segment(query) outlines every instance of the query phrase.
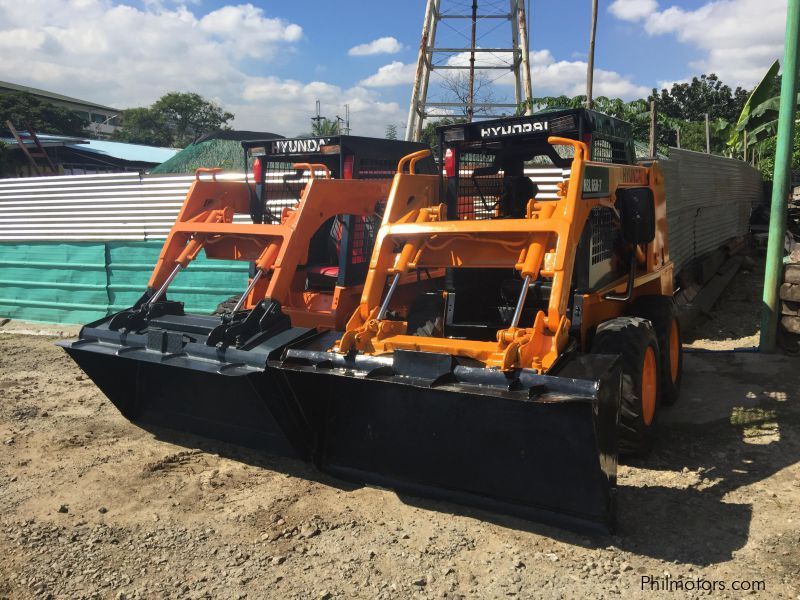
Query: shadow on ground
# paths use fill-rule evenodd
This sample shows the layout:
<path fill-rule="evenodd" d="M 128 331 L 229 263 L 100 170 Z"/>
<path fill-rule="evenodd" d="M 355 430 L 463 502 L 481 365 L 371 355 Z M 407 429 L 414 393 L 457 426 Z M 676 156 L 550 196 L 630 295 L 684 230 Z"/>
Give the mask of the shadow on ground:
<path fill-rule="evenodd" d="M 800 462 L 800 372 L 797 361 L 786 357 L 752 354 L 711 353 L 689 357 L 686 362 L 686 378 L 681 402 L 664 410 L 658 445 L 648 457 L 625 462 L 638 470 L 639 485 L 621 484 L 619 488 L 618 530 L 615 536 L 592 536 L 444 503 L 403 496 L 404 502 L 426 509 L 474 517 L 506 527 L 535 533 L 584 547 L 605 547 L 609 545 L 654 558 L 704 566 L 729 560 L 734 552 L 747 543 L 753 511 L 753 504 L 732 501 L 725 495 L 770 477 L 782 469 Z M 681 476 L 684 470 L 701 473 L 701 480 L 687 485 Z M 672 485 L 658 484 L 666 477 Z M 646 483 L 651 472 L 653 484 Z"/>
<path fill-rule="evenodd" d="M 711 353 L 686 356 L 684 389 L 679 403 L 663 411 L 658 445 L 648 457 L 626 462 L 636 470 L 637 485 L 622 483 L 619 488 L 618 532 L 613 536 L 574 532 L 442 501 L 397 494 L 404 503 L 424 509 L 475 518 L 512 529 L 544 535 L 571 544 L 590 548 L 609 546 L 668 561 L 705 565 L 726 561 L 747 542 L 753 511 L 752 504 L 732 501 L 725 495 L 767 478 L 800 460 L 800 371 L 794 358 L 753 354 Z M 224 457 L 348 491 L 362 486 L 326 475 L 302 460 L 267 455 L 260 452 L 156 427 L 147 427 L 158 439 L 220 455 Z M 701 480 L 690 483 L 680 477 L 684 469 L 702 474 Z M 520 473 L 519 477 L 536 477 L 530 473 Z M 666 478 L 671 485 L 660 483 Z"/>

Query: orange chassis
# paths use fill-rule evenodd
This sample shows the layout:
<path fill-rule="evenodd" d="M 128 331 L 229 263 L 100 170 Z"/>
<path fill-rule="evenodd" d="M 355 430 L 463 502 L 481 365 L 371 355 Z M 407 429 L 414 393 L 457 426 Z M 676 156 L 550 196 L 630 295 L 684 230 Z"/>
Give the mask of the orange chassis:
<path fill-rule="evenodd" d="M 305 286 L 305 272 L 302 268 L 308 261 L 309 240 L 325 222 L 336 215 L 372 216 L 380 203 L 387 198 L 391 182 L 387 180 L 331 180 L 328 168 L 319 164 L 297 163 L 294 168 L 308 171 L 309 179 L 296 206 L 283 210 L 280 224 L 234 223 L 234 215 L 249 215 L 250 191 L 247 184 L 216 179 L 219 169 L 199 169 L 181 210 L 165 242 L 148 285 L 157 300 L 177 273 L 188 265 L 204 249 L 208 258 L 255 262 L 256 271 L 238 308 L 250 309 L 266 298 L 279 303 L 283 313 L 290 317 L 293 326 L 340 330 L 357 305 L 362 286 L 335 286 L 332 292 L 307 290 Z M 415 161 L 418 157 L 411 155 L 401 161 L 398 170 Z M 408 273 L 400 283 L 418 283 L 418 277 Z M 211 173 L 211 179 L 201 179 L 201 173 Z M 410 296 L 409 286 L 404 286 L 403 296 Z"/>
<path fill-rule="evenodd" d="M 472 358 L 499 369 L 530 368 L 546 373 L 568 343 L 570 323 L 566 315 L 577 246 L 591 209 L 598 206 L 613 208 L 617 188 L 648 186 L 655 193 L 656 237 L 650 244 L 635 248 L 637 263 L 632 297 L 649 294 L 671 295 L 673 287 L 672 265 L 668 253 L 666 206 L 663 177 L 656 163 L 649 167 L 588 162 L 589 150 L 584 142 L 550 136 L 549 144 L 572 146 L 574 153 L 569 180 L 559 186 L 559 198 L 553 201 L 529 200 L 525 217 L 520 219 L 446 220 L 446 206 L 440 203 L 438 177 L 427 175 L 399 174 L 394 179 L 382 225 L 378 234 L 360 304 L 348 322 L 344 333 L 333 349 L 343 354 L 358 351 L 368 354 L 381 354 L 399 350 L 425 351 Z M 406 335 L 407 322 L 385 319 L 380 300 L 388 277 L 400 281 L 413 269 L 452 267 L 463 268 L 496 268 L 513 266 L 525 281 L 524 287 L 538 278 L 551 279 L 552 289 L 547 310 L 538 312 L 533 323 L 525 327 L 518 323 L 497 332 L 496 340 L 490 342 Z M 586 347 L 588 334 L 601 322 L 622 315 L 628 303 L 610 300 L 605 296 L 626 289 L 627 277 L 622 277 L 605 287 L 584 295 L 580 334 L 582 347 Z M 584 191 L 585 167 L 608 170 L 608 195 L 597 197 Z M 403 248 L 398 255 L 392 250 L 399 245 Z"/>

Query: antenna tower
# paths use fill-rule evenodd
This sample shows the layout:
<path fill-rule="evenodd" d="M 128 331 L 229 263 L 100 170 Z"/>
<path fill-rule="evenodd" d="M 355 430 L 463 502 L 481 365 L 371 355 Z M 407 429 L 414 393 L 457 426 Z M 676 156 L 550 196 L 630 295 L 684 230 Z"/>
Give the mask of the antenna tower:
<path fill-rule="evenodd" d="M 520 105 L 527 101 L 526 114 L 531 112 L 532 87 L 529 60 L 528 28 L 524 0 L 483 0 L 480 9 L 478 0 L 427 0 L 416 71 L 406 130 L 406 139 L 412 141 L 420 140 L 425 119 L 433 115 L 442 116 L 459 112 L 468 120 L 497 117 L 504 113 L 515 113 Z M 514 74 L 515 104 L 487 101 L 476 101 L 476 74 L 482 71 L 492 73 L 490 84 L 510 71 Z M 428 95 L 431 72 L 469 72 L 462 101 L 428 101 Z M 480 43 L 482 39 L 491 41 L 487 36 L 498 30 L 506 20 L 510 26 L 510 47 L 483 47 Z M 450 38 L 455 37 L 458 43 L 436 46 L 437 29 Z M 468 33 L 463 26 L 466 21 L 470 25 Z"/>

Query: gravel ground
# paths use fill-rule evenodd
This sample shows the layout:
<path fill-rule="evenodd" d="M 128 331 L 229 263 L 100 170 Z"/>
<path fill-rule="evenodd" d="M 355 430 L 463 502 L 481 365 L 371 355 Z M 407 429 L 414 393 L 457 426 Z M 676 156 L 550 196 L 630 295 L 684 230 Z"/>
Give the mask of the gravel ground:
<path fill-rule="evenodd" d="M 663 413 L 660 442 L 649 456 L 620 466 L 620 529 L 616 536 L 588 536 L 448 504 L 398 496 L 389 490 L 349 486 L 319 475 L 298 462 L 271 458 L 193 438 L 145 431 L 127 422 L 48 336 L 0 335 L 0 598 L 555 598 L 654 597 L 653 588 L 641 583 L 648 576 L 662 591 L 667 584 L 699 587 L 702 591 L 656 592 L 655 597 L 749 597 L 752 592 L 731 590 L 736 581 L 763 588 L 752 596 L 800 599 L 800 372 L 797 359 L 749 354 L 687 354 L 683 398 Z"/>

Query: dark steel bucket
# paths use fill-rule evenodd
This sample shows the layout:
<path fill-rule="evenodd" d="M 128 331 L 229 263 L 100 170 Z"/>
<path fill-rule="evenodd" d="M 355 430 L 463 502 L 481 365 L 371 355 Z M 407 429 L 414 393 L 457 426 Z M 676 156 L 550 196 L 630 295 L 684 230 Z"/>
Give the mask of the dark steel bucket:
<path fill-rule="evenodd" d="M 316 460 L 321 470 L 349 480 L 382 486 L 419 496 L 436 498 L 578 529 L 613 530 L 615 515 L 617 448 L 616 432 L 619 413 L 620 377 L 615 356 L 578 356 L 564 361 L 556 376 L 543 376 L 524 369 L 509 376 L 496 370 L 459 365 L 451 356 L 399 351 L 392 358 L 344 357 L 299 346 L 289 349 L 280 370 L 300 403 L 321 414 L 320 439 Z"/>
<path fill-rule="evenodd" d="M 110 318 L 84 327 L 77 341 L 59 343 L 126 418 L 142 426 L 154 426 L 205 437 L 286 456 L 309 459 L 313 453 L 315 438 L 304 413 L 285 389 L 283 381 L 268 365 L 269 359 L 279 357 L 286 345 L 308 336 L 314 332 L 301 328 L 291 328 L 241 349 L 212 347 L 205 344 L 205 335 L 219 323 L 219 317 L 186 315 L 169 317 L 168 323 L 152 324 L 142 334 L 109 329 Z"/>

